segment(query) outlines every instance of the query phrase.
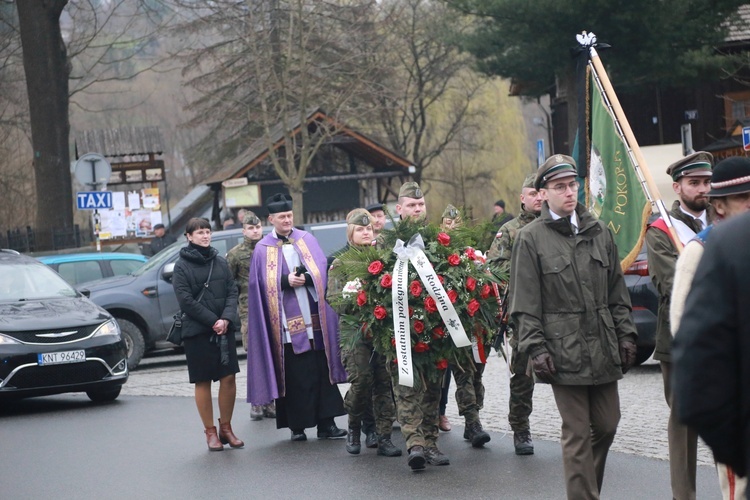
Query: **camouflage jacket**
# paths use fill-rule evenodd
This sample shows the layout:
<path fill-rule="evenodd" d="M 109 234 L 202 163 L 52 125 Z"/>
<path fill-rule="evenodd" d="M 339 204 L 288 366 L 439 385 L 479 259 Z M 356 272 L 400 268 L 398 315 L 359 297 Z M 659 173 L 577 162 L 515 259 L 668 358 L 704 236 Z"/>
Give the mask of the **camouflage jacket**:
<path fill-rule="evenodd" d="M 507 222 L 500 227 L 488 251 L 487 258 L 491 263 L 499 264 L 504 261 L 510 261 L 511 257 L 511 250 L 517 234 L 520 229 L 537 219 L 538 215 L 523 209 L 519 216 Z"/>
<path fill-rule="evenodd" d="M 250 263 L 252 258 L 253 252 L 258 241 L 245 238 L 243 242 L 231 249 L 227 254 L 227 260 L 230 271 L 233 275 L 238 288 L 240 307 L 247 307 L 248 284 Z"/>

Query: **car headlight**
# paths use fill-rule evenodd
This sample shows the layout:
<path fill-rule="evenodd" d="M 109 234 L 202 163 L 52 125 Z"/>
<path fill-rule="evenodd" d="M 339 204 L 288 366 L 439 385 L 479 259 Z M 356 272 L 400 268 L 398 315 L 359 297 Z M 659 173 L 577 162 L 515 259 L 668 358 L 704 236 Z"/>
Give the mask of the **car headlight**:
<path fill-rule="evenodd" d="M 111 335 L 119 337 L 121 333 L 118 325 L 115 320 L 108 320 L 97 328 L 92 336 L 92 337 L 103 336 Z"/>
<path fill-rule="evenodd" d="M 21 344 L 17 340 L 7 335 L 0 333 L 0 345 L 17 344 Z"/>

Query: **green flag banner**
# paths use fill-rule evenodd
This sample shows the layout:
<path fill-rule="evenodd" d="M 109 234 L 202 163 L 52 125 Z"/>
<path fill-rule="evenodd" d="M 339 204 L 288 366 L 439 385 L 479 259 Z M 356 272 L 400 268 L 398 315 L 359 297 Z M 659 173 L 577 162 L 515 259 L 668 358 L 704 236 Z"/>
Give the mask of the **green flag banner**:
<path fill-rule="evenodd" d="M 590 161 L 586 185 L 587 205 L 593 215 L 603 221 L 614 234 L 623 271 L 627 269 L 635 260 L 642 246 L 647 222 L 651 213 L 651 209 L 627 151 L 627 147 L 617 132 L 614 119 L 595 83 L 592 81 L 590 136 L 591 140 Z"/>

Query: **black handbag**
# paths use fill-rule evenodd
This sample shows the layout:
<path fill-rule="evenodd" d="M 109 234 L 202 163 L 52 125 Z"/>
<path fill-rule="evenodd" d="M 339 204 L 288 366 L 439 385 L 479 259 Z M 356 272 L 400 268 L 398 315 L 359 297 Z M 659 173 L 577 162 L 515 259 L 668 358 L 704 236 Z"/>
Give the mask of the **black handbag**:
<path fill-rule="evenodd" d="M 167 335 L 166 340 L 176 345 L 182 345 L 183 341 L 182 334 L 182 324 L 185 317 L 185 313 L 178 311 L 174 316 L 174 321 Z M 196 300 L 196 302 L 200 302 L 203 296 L 205 291 L 209 286 L 215 259 L 212 259 L 210 265 L 209 271 L 207 279 Z"/>

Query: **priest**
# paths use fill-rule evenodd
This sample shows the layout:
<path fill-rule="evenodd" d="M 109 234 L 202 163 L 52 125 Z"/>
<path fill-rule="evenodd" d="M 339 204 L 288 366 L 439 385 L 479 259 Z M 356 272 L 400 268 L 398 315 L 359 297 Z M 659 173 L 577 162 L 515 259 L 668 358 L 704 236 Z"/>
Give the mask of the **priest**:
<path fill-rule="evenodd" d="M 336 385 L 348 379 L 340 357 L 337 315 L 325 301 L 325 288 L 327 281 L 327 260 L 316 239 L 310 234 L 294 227 L 292 199 L 288 195 L 276 194 L 265 201 L 273 231 L 258 242 L 250 265 L 248 287 L 248 402 L 254 405 L 265 405 L 275 400 L 277 428 L 291 428 L 291 441 L 306 441 L 305 429 L 317 426 L 318 439 L 343 438 L 347 432 L 335 426 L 334 417 L 345 414 L 342 397 Z"/>

